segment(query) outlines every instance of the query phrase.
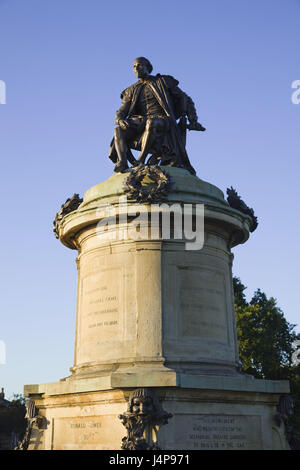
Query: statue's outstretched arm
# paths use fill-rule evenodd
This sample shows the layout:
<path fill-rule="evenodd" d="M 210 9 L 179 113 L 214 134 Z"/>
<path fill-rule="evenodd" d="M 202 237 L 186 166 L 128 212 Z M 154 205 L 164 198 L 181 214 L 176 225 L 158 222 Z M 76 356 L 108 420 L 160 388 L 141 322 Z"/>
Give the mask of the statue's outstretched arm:
<path fill-rule="evenodd" d="M 177 100 L 177 103 L 180 103 L 180 108 L 182 111 L 182 115 L 187 115 L 189 122 L 188 129 L 193 130 L 205 130 L 205 128 L 198 122 L 198 118 L 195 105 L 192 99 L 184 92 L 177 86 L 172 89 L 172 93 L 173 97 Z"/>
<path fill-rule="evenodd" d="M 188 117 L 190 124 L 195 124 L 198 122 L 198 118 L 194 102 L 193 101 L 187 94 L 186 96 L 186 113 Z"/>
<path fill-rule="evenodd" d="M 207 130 L 198 122 L 198 118 L 194 102 L 193 101 L 189 96 L 185 94 L 186 98 L 186 114 L 188 118 L 190 124 L 186 127 L 190 130 L 203 131 Z"/>

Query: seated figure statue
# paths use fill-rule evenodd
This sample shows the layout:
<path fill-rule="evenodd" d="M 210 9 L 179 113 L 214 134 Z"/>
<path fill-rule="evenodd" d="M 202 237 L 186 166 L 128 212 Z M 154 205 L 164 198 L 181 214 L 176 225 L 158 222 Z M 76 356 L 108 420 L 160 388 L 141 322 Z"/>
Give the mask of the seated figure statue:
<path fill-rule="evenodd" d="M 191 165 L 185 148 L 186 140 L 186 129 L 201 131 L 206 131 L 198 121 L 195 107 L 191 98 L 184 93 L 178 86 L 178 81 L 171 76 L 157 74 L 156 76 L 150 75 L 153 69 L 150 61 L 142 56 L 134 60 L 133 69 L 139 80 L 121 93 L 122 103 L 116 114 L 114 137 L 111 144 L 109 157 L 115 164 L 114 172 L 121 172 L 128 168 L 128 162 L 135 166 L 145 163 L 146 157 L 152 153 L 147 163 L 152 164 L 170 165 L 187 169 L 194 175 L 195 171 Z M 133 156 L 131 149 L 141 151 L 137 159 Z"/>

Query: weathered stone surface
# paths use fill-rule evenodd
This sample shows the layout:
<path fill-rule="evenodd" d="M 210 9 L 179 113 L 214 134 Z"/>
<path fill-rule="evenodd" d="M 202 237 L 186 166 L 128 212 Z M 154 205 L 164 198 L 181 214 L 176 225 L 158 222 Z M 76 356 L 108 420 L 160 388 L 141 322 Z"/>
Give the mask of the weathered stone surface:
<path fill-rule="evenodd" d="M 99 374 L 119 368 L 140 365 L 151 368 L 163 367 L 186 372 L 235 374 L 238 363 L 232 288 L 231 265 L 232 261 L 231 246 L 245 241 L 249 235 L 249 222 L 248 217 L 229 207 L 222 192 L 214 186 L 201 180 L 183 169 L 164 167 L 173 182 L 167 198 L 170 204 L 205 204 L 204 247 L 197 251 L 186 250 L 186 239 L 165 239 L 160 235 L 161 221 L 157 227 L 157 236 L 146 239 L 120 238 L 119 233 L 130 233 L 130 219 L 124 221 L 124 211 L 136 215 L 137 208 L 134 202 L 120 203 L 120 196 L 124 196 L 124 182 L 128 174 L 115 174 L 105 182 L 88 190 L 79 209 L 65 216 L 61 223 L 59 231 L 61 241 L 71 248 L 77 248 L 81 251 L 77 261 L 78 269 L 78 298 L 74 374 Z M 103 219 L 108 202 L 115 207 L 119 219 L 109 226 L 109 230 L 100 232 L 97 224 Z M 148 215 L 151 206 L 144 205 L 140 210 Z M 150 220 L 144 223 L 144 229 L 148 231 Z"/>
<path fill-rule="evenodd" d="M 47 418 L 47 427 L 35 436 L 29 448 L 60 449 L 120 449 L 125 430 L 117 416 L 125 414 L 130 391 L 142 387 L 153 387 L 165 411 L 173 415 L 169 423 L 158 430 L 156 445 L 163 449 L 288 449 L 283 427 L 274 421 L 280 395 L 289 393 L 289 382 L 257 380 L 240 373 L 234 311 L 232 279 L 232 247 L 248 240 L 251 220 L 248 216 L 229 206 L 221 190 L 181 169 L 169 167 L 164 169 L 174 181 L 166 199 L 172 204 L 204 204 L 204 237 L 202 250 L 186 250 L 186 239 L 162 237 L 161 219 L 157 219 L 150 232 L 149 206 L 137 207 L 134 201 L 124 202 L 124 183 L 128 173 L 119 173 L 87 191 L 78 209 L 67 214 L 58 222 L 57 229 L 60 239 L 67 247 L 78 250 L 78 289 L 74 363 L 70 376 L 56 383 L 25 386 L 24 393 L 35 400 L 40 413 Z M 131 223 L 138 210 L 141 215 L 140 232 L 148 235 L 142 239 L 124 236 L 132 227 Z M 115 213 L 107 230 L 99 230 L 99 224 L 106 216 L 105 210 L 107 203 L 113 206 Z M 125 220 L 126 212 L 131 216 Z"/>
<path fill-rule="evenodd" d="M 285 438 L 283 426 L 278 426 L 274 420 L 279 394 L 247 391 L 192 389 L 176 387 L 167 388 L 160 386 L 155 389 L 164 410 L 173 415 L 168 424 L 158 427 L 156 441 L 161 449 L 168 450 L 249 450 L 277 450 L 289 448 Z M 121 449 L 124 428 L 120 422 L 119 415 L 124 414 L 128 406 L 130 390 L 116 390 L 56 395 L 34 395 L 39 411 L 47 417 L 47 428 L 32 437 L 29 449 L 52 449 L 56 450 L 79 449 Z"/>

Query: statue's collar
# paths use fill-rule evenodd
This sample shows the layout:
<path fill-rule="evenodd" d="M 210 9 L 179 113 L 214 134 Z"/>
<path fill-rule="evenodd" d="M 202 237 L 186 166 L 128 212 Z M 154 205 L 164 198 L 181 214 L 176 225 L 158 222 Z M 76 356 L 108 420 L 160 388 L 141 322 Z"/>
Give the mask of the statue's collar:
<path fill-rule="evenodd" d="M 149 75 L 145 78 L 141 79 L 136 83 L 139 84 L 146 84 L 148 83 L 155 82 L 155 77 L 151 75 Z"/>

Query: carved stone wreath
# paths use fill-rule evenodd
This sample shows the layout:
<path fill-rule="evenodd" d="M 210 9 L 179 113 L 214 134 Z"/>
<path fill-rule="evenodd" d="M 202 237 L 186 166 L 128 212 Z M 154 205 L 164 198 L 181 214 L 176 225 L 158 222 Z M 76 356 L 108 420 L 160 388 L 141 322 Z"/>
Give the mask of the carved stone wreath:
<path fill-rule="evenodd" d="M 79 197 L 79 194 L 75 194 L 70 198 L 68 198 L 64 204 L 61 207 L 60 212 L 56 213 L 55 218 L 53 222 L 53 231 L 57 240 L 59 237 L 59 225 L 65 215 L 69 214 L 71 212 L 75 211 L 83 201 L 83 199 Z"/>
<path fill-rule="evenodd" d="M 130 173 L 124 184 L 124 189 L 125 193 L 129 199 L 135 200 L 140 203 L 147 202 L 151 203 L 166 199 L 172 185 L 173 184 L 169 175 L 164 172 L 161 168 L 153 165 L 140 165 L 133 169 Z"/>
<path fill-rule="evenodd" d="M 256 229 L 258 225 L 258 220 L 254 213 L 253 209 L 248 207 L 238 194 L 236 190 L 231 186 L 230 188 L 227 188 L 227 196 L 228 194 L 227 200 L 230 206 L 231 207 L 238 210 L 243 213 L 251 217 L 251 223 L 250 232 L 254 232 Z"/>

